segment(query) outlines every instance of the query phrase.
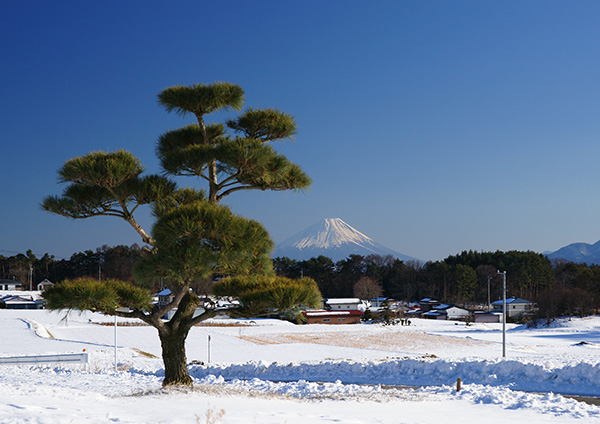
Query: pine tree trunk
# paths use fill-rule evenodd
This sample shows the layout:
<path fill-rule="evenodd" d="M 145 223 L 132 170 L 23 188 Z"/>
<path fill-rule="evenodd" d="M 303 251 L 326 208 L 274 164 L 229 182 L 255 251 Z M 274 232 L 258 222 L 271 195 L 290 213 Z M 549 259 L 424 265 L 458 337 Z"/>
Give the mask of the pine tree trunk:
<path fill-rule="evenodd" d="M 168 329 L 159 332 L 162 350 L 162 355 L 165 371 L 165 375 L 162 386 L 177 385 L 181 385 L 192 386 L 192 380 L 188 373 L 187 364 L 187 360 L 185 350 L 185 341 L 189 330 L 175 329 L 177 330 Z"/>
<path fill-rule="evenodd" d="M 218 192 L 219 188 L 218 186 L 217 163 L 214 159 L 209 162 L 208 166 L 209 182 L 209 201 L 212 203 L 218 203 Z M 204 140 L 202 141 L 207 145 L 211 145 L 211 141 L 208 136 L 205 124 L 203 119 L 203 115 L 196 115 L 197 119 L 203 135 Z"/>
<path fill-rule="evenodd" d="M 178 304 L 176 312 L 170 321 L 158 329 L 161 342 L 163 362 L 165 369 L 165 377 L 163 381 L 163 386 L 176 385 L 183 385 L 192 386 L 192 380 L 188 373 L 185 349 L 185 342 L 191 327 L 191 323 L 195 311 L 200 301 L 198 297 L 186 287 L 182 288 L 187 292 Z"/>

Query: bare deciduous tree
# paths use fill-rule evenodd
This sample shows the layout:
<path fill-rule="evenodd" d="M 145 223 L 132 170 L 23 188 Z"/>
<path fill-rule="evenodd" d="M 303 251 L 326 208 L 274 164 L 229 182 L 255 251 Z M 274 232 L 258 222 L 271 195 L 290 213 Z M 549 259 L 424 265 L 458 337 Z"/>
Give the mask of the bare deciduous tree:
<path fill-rule="evenodd" d="M 354 296 L 361 299 L 372 299 L 377 298 L 381 296 L 383 292 L 381 284 L 374 279 L 370 277 L 364 277 L 360 278 L 355 284 L 353 288 Z"/>

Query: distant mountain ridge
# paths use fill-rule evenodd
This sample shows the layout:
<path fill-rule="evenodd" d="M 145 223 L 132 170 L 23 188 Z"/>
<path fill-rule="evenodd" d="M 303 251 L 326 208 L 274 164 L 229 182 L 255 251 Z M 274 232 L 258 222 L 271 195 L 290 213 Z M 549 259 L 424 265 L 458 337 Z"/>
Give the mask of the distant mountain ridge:
<path fill-rule="evenodd" d="M 550 259 L 565 259 L 565 260 L 577 263 L 600 264 L 600 240 L 597 243 L 591 244 L 581 242 L 579 243 L 573 243 L 561 248 L 558 250 L 550 253 L 546 253 L 546 256 Z"/>
<path fill-rule="evenodd" d="M 371 255 L 379 255 L 384 256 L 391 255 L 403 261 L 417 261 L 417 259 L 392 250 L 375 241 L 349 225 L 339 218 L 326 218 L 298 233 L 277 245 L 273 257 L 287 257 L 298 260 L 305 260 L 322 255 L 330 258 L 335 261 L 342 260 L 353 254 L 366 256 Z"/>

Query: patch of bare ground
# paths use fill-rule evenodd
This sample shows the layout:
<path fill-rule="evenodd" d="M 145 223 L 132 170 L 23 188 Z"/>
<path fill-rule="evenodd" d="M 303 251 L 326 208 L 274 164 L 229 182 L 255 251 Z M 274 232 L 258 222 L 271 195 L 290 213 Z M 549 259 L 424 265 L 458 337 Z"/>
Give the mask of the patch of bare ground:
<path fill-rule="evenodd" d="M 149 326 L 149 325 L 145 323 L 140 321 L 141 322 L 118 322 L 117 325 L 119 327 L 136 327 Z M 103 326 L 108 326 L 112 327 L 115 325 L 114 322 L 90 322 L 91 324 Z"/>
<path fill-rule="evenodd" d="M 462 347 L 484 346 L 492 343 L 488 342 L 467 339 L 410 332 L 395 332 L 371 334 L 363 334 L 355 332 L 342 332 L 312 333 L 284 333 L 247 336 L 239 335 L 240 339 L 257 344 L 277 344 L 308 343 L 341 347 L 346 347 L 377 350 L 396 350 L 422 352 L 426 350 Z"/>
<path fill-rule="evenodd" d="M 201 322 L 197 324 L 196 325 L 196 326 L 201 327 L 251 327 L 256 325 L 257 324 L 251 322 L 249 323 L 236 322 L 234 323 L 228 323 L 206 322 Z"/>
<path fill-rule="evenodd" d="M 251 327 L 257 324 L 251 323 L 218 323 L 210 322 L 206 323 L 202 322 L 195 325 L 198 327 Z M 141 322 L 118 322 L 116 326 L 123 327 L 129 327 L 146 326 L 150 326 L 146 323 L 139 321 Z M 104 326 L 114 326 L 114 322 L 91 322 L 91 324 L 99 325 Z"/>
<path fill-rule="evenodd" d="M 131 348 L 131 349 L 140 355 L 145 357 L 154 359 L 158 359 L 158 357 L 157 356 L 139 349 L 137 348 Z"/>
<path fill-rule="evenodd" d="M 275 383 L 269 386 L 261 388 L 249 385 L 245 386 L 233 385 L 226 383 L 200 384 L 189 387 L 170 387 L 144 391 L 130 395 L 131 397 L 156 396 L 179 394 L 199 394 L 222 397 L 243 396 L 254 398 L 305 401 L 335 400 L 342 401 L 371 401 L 378 402 L 401 401 L 437 401 L 442 399 L 438 394 L 423 392 L 411 388 L 381 387 L 375 389 L 369 385 L 350 385 L 349 390 L 339 390 L 334 392 L 320 391 L 308 392 L 304 391 L 280 392 L 281 388 Z"/>

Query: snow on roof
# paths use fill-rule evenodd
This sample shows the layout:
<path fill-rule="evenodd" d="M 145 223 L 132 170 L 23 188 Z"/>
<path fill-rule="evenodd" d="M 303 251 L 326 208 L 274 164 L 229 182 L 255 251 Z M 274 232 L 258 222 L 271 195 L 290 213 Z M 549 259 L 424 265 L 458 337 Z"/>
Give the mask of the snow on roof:
<path fill-rule="evenodd" d="M 36 290 L 32 291 L 14 290 L 0 290 L 0 298 L 5 297 L 10 295 L 15 296 L 27 297 L 31 297 L 35 300 L 41 299 L 41 292 Z"/>
<path fill-rule="evenodd" d="M 43 303 L 43 300 L 37 299 L 35 299 L 31 296 L 27 297 L 16 295 L 5 295 L 7 296 L 0 297 L 0 302 L 4 303 L 17 304 L 39 303 Z"/>
<path fill-rule="evenodd" d="M 361 303 L 361 300 L 357 298 L 334 298 L 330 299 L 327 299 L 326 303 L 331 304 L 349 304 L 347 303 L 357 304 Z"/>
<path fill-rule="evenodd" d="M 360 315 L 360 316 L 364 315 L 362 311 L 358 310 L 338 311 L 328 311 L 320 310 L 318 311 L 303 311 L 304 315 L 308 317 L 331 316 L 345 316 Z"/>
<path fill-rule="evenodd" d="M 437 306 L 434 310 L 440 311 L 444 311 L 455 308 L 456 309 L 467 311 L 467 309 L 465 308 L 460 307 L 453 304 L 444 304 Z"/>
<path fill-rule="evenodd" d="M 165 289 L 163 290 L 156 295 L 158 296 L 167 296 L 171 295 L 171 290 L 169 289 Z"/>
<path fill-rule="evenodd" d="M 25 285 L 21 282 L 15 280 L 5 279 L 0 279 L 0 284 L 5 284 L 19 286 L 23 286 Z"/>

